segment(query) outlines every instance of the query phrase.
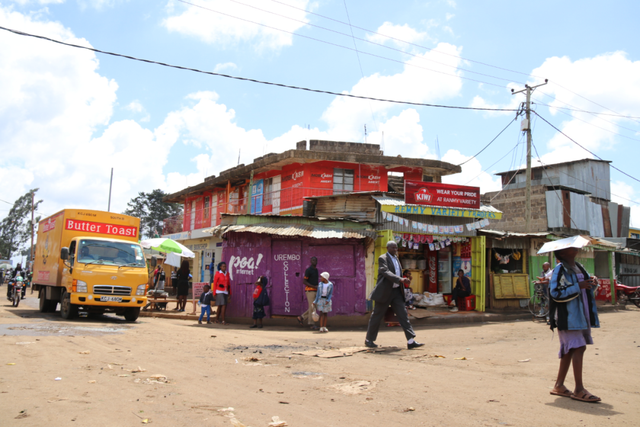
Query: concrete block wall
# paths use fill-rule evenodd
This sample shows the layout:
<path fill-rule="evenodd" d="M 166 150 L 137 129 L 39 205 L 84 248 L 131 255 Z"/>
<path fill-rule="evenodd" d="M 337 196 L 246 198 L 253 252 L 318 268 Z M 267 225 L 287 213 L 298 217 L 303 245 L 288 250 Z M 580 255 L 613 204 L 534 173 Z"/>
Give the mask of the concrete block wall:
<path fill-rule="evenodd" d="M 526 232 L 525 227 L 526 226 L 525 215 L 526 196 L 524 187 L 516 189 L 511 189 L 498 192 L 485 193 L 482 197 L 483 203 L 489 204 L 503 212 L 503 216 L 501 220 L 492 220 L 488 228 L 495 230 L 518 232 Z M 532 187 L 531 202 L 531 226 L 529 232 L 538 232 L 547 231 L 546 202 L 545 194 L 546 190 L 545 186 Z"/>

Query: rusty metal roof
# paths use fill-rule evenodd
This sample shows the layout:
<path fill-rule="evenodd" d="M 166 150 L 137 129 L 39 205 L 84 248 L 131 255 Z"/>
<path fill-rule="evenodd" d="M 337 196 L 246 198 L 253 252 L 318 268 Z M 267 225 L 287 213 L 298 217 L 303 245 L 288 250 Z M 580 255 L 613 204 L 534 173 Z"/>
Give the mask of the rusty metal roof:
<path fill-rule="evenodd" d="M 293 224 L 282 224 L 262 223 L 264 224 L 240 225 L 220 225 L 203 231 L 217 236 L 221 236 L 229 231 L 242 232 L 247 232 L 287 236 L 301 236 L 319 239 L 335 238 L 352 239 L 376 238 L 376 231 L 369 230 L 336 229 L 309 225 Z"/>

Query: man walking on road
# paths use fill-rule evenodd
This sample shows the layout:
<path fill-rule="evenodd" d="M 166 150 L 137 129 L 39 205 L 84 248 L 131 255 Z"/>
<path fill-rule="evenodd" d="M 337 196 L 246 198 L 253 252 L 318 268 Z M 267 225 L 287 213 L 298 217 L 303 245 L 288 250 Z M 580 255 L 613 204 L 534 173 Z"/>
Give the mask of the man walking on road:
<path fill-rule="evenodd" d="M 379 347 L 375 343 L 380 325 L 389 305 L 397 317 L 404 331 L 407 342 L 408 349 L 412 349 L 425 345 L 414 340 L 415 334 L 409 321 L 405 303 L 403 288 L 402 284 L 408 283 L 409 279 L 401 277 L 402 273 L 400 263 L 397 257 L 397 243 L 390 240 L 387 244 L 387 253 L 379 257 L 379 264 L 377 284 L 371 294 L 370 299 L 374 301 L 374 308 L 369 321 L 367 333 L 365 341 L 365 346 L 372 348 Z"/>
<path fill-rule="evenodd" d="M 305 285 L 305 292 L 308 303 L 308 309 L 300 316 L 297 319 L 300 325 L 304 324 L 305 318 L 312 329 L 317 330 L 318 328 L 316 327 L 312 318 L 313 308 L 313 303 L 316 297 L 319 279 L 319 275 L 317 267 L 317 258 L 313 256 L 310 260 L 310 266 L 306 269 L 303 280 L 303 284 Z"/>

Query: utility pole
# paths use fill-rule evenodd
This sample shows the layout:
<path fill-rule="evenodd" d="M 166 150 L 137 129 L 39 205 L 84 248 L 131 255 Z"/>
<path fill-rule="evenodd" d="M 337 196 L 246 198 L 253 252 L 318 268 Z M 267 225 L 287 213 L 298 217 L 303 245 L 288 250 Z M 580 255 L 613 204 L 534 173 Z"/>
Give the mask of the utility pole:
<path fill-rule="evenodd" d="M 30 269 L 30 271 L 33 271 L 34 259 L 35 254 L 34 253 L 34 199 L 35 195 L 33 190 L 31 193 L 32 194 L 31 213 L 31 238 L 30 259 L 31 264 Z"/>
<path fill-rule="evenodd" d="M 111 194 L 112 190 L 113 172 L 113 168 L 111 168 L 110 188 L 109 190 L 108 207 L 108 212 L 110 212 Z"/>
<path fill-rule="evenodd" d="M 526 199 L 525 206 L 525 232 L 530 232 L 531 220 L 531 154 L 532 140 L 530 115 L 531 109 L 530 110 L 531 95 L 532 91 L 536 88 L 547 84 L 549 79 L 545 79 L 544 83 L 534 86 L 525 85 L 525 89 L 517 91 L 511 90 L 512 94 L 518 94 L 516 93 L 526 92 L 525 119 L 521 124 L 521 131 L 527 131 L 527 159 L 526 182 L 526 190 L 525 195 Z"/>

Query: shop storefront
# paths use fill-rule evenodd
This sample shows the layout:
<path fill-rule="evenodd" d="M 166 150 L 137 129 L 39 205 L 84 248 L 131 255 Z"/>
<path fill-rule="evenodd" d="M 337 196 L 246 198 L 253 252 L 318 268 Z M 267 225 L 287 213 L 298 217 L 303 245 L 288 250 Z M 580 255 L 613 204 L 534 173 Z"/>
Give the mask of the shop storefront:
<path fill-rule="evenodd" d="M 412 286 L 414 293 L 428 292 L 433 293 L 450 294 L 456 282 L 458 270 L 461 270 L 471 280 L 472 294 L 476 296 L 475 308 L 479 311 L 485 311 L 485 287 L 486 267 L 485 236 L 477 236 L 477 230 L 488 225 L 491 219 L 500 219 L 502 213 L 488 206 L 480 206 L 476 209 L 472 208 L 428 206 L 409 203 L 396 197 L 384 195 L 372 197 L 378 202 L 377 218 L 379 239 L 376 243 L 376 258 L 386 252 L 386 245 L 389 240 L 394 240 L 398 244 L 400 260 L 404 269 L 409 269 L 412 273 Z"/>
<path fill-rule="evenodd" d="M 222 237 L 223 241 L 221 259 L 227 263 L 233 292 L 228 308 L 228 315 L 234 317 L 251 317 L 253 306 L 252 294 L 255 283 L 260 276 L 267 277 L 271 306 L 266 310 L 268 316 L 298 316 L 308 308 L 302 280 L 312 257 L 318 258 L 317 268 L 320 272 L 327 271 L 334 286 L 333 309 L 330 315 L 361 315 L 366 313 L 367 263 L 372 263 L 372 257 L 366 255 L 372 251 L 375 233 L 371 227 L 367 231 L 364 225 L 358 225 L 358 229 L 331 228 L 314 224 L 295 224 L 290 221 L 304 222 L 306 219 L 278 218 L 279 223 L 262 223 L 239 225 L 223 225 L 209 229 L 212 234 Z M 251 218 L 245 215 L 243 219 Z"/>

